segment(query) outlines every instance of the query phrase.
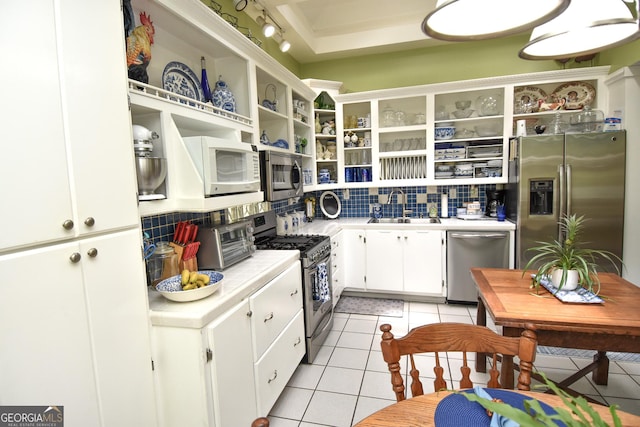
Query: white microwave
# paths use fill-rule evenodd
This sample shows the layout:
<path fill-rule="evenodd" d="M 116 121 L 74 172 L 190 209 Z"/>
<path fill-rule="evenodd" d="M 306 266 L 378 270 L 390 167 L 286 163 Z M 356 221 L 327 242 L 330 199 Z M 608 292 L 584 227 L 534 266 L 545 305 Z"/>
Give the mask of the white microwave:
<path fill-rule="evenodd" d="M 183 137 L 185 145 L 204 183 L 204 192 L 206 196 L 211 196 L 260 191 L 260 160 L 256 147 L 251 144 L 214 137 L 207 136 Z"/>

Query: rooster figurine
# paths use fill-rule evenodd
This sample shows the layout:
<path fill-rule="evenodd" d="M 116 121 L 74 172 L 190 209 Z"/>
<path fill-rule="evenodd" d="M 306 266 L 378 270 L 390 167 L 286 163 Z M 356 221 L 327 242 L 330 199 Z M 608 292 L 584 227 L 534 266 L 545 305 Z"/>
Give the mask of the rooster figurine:
<path fill-rule="evenodd" d="M 151 46 L 154 42 L 155 29 L 149 15 L 141 11 L 140 16 L 141 25 L 135 28 L 127 38 L 127 58 L 128 74 L 129 78 L 145 83 L 149 81 L 147 70 L 148 65 L 151 59 Z"/>

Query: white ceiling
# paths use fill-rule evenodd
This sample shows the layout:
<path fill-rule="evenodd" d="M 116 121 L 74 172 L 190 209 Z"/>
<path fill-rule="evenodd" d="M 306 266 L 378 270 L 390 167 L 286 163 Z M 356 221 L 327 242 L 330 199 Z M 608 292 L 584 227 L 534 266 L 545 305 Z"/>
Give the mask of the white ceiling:
<path fill-rule="evenodd" d="M 437 0 L 255 0 L 250 2 L 244 11 L 253 18 L 261 14 L 262 6 L 266 8 L 277 24 L 285 30 L 284 36 L 292 45 L 289 52 L 298 62 L 305 63 L 373 53 L 389 52 L 436 45 L 444 42 L 428 38 L 421 30 L 421 24 L 425 16 L 434 8 Z M 261 33 L 258 38 L 265 39 Z"/>

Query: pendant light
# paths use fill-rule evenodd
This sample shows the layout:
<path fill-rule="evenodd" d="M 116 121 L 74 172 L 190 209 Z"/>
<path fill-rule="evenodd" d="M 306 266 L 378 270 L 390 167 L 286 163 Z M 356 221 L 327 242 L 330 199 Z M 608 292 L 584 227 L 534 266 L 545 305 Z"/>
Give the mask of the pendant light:
<path fill-rule="evenodd" d="M 481 40 L 512 35 L 530 29 L 551 19 L 563 12 L 569 6 L 570 0 L 438 0 L 436 9 L 426 16 L 422 23 L 422 31 L 432 38 L 450 41 L 460 41 Z"/>
<path fill-rule="evenodd" d="M 550 21 L 535 28 L 532 32 L 529 43 L 520 50 L 519 56 L 524 59 L 560 59 L 591 54 L 632 41 L 640 36 L 640 32 L 637 18 L 624 1 L 620 0 L 572 0 L 568 9 L 561 15 Z"/>

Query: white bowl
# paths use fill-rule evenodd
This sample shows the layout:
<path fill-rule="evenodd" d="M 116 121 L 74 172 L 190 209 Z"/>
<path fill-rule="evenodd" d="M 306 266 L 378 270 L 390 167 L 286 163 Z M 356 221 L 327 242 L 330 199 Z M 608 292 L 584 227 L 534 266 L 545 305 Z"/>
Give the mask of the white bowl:
<path fill-rule="evenodd" d="M 210 277 L 210 281 L 208 285 L 203 287 L 185 291 L 182 290 L 181 279 L 181 274 L 164 280 L 156 285 L 156 290 L 162 294 L 167 299 L 178 302 L 186 302 L 198 300 L 209 296 L 218 290 L 224 276 L 220 272 L 206 270 L 208 271 L 197 271 L 201 274 L 206 274 Z"/>
<path fill-rule="evenodd" d="M 467 118 L 470 117 L 472 113 L 473 115 L 474 110 L 470 109 L 463 109 L 461 110 L 456 110 L 452 113 L 456 119 L 461 119 Z"/>
<path fill-rule="evenodd" d="M 435 130 L 435 139 L 438 140 L 450 139 L 454 137 L 455 133 L 455 127 L 436 127 Z"/>
<path fill-rule="evenodd" d="M 499 135 L 500 131 L 499 126 L 497 125 L 477 125 L 474 127 L 476 134 L 480 137 L 486 137 L 495 136 Z"/>

